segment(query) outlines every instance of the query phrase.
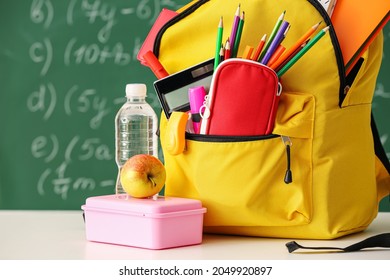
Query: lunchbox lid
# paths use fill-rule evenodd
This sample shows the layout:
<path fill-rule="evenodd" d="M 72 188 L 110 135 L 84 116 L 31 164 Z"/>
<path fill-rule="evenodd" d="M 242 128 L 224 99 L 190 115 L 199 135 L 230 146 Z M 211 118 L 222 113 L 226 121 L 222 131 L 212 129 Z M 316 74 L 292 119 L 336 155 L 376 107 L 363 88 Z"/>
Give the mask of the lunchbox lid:
<path fill-rule="evenodd" d="M 104 210 L 109 212 L 113 211 L 117 212 L 117 211 L 129 213 L 137 213 L 142 215 L 149 214 L 162 214 L 182 212 L 186 212 L 190 210 L 197 210 L 202 212 L 206 212 L 202 205 L 201 201 L 193 199 L 160 196 L 156 199 L 150 198 L 134 198 L 129 196 L 126 198 L 123 197 L 119 198 L 115 195 L 105 195 L 101 196 L 90 197 L 86 199 L 86 204 L 81 208 L 85 210 Z"/>

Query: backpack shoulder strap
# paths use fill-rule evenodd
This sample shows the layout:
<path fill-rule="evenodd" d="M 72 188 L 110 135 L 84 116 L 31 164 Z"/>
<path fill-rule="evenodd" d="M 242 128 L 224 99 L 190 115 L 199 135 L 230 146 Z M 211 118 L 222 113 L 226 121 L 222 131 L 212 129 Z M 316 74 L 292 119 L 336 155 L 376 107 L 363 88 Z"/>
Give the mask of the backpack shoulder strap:
<path fill-rule="evenodd" d="M 288 242 L 286 246 L 290 254 L 291 253 L 299 249 L 315 250 L 319 250 L 334 251 L 334 250 L 338 251 L 349 252 L 358 251 L 362 249 L 369 248 L 379 247 L 390 248 L 390 233 L 383 233 L 368 238 L 344 248 L 334 247 L 311 247 L 303 246 L 294 241 Z M 375 153 L 378 158 L 386 169 L 390 175 L 390 163 L 380 139 L 379 133 L 375 122 L 373 114 L 371 114 L 371 127 L 373 136 Z"/>
<path fill-rule="evenodd" d="M 379 247 L 390 248 L 390 233 L 384 233 L 382 234 L 376 235 L 368 238 L 356 243 L 344 248 L 334 247 L 308 247 L 300 245 L 297 242 L 293 241 L 287 243 L 286 246 L 290 254 L 298 249 L 319 250 L 333 251 L 335 250 L 339 251 L 348 252 L 358 251 L 362 249 L 369 248 Z"/>

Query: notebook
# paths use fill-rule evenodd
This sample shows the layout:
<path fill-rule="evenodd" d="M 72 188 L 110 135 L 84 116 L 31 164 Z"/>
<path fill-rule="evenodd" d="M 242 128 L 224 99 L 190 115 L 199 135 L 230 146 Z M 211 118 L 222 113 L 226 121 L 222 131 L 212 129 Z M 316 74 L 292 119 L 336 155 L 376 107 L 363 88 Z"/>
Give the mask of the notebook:
<path fill-rule="evenodd" d="M 342 52 L 345 66 L 348 73 L 359 58 L 387 23 L 390 17 L 390 0 L 339 0 L 336 4 L 333 14 L 331 18 Z"/>

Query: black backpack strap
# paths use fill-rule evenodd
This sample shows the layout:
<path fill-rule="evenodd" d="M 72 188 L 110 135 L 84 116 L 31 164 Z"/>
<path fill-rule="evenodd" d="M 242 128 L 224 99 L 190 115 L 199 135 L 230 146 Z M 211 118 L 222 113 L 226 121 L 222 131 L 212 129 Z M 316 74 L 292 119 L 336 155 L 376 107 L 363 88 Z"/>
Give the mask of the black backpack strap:
<path fill-rule="evenodd" d="M 390 233 L 384 233 L 382 234 L 376 235 L 368 238 L 364 240 L 344 248 L 334 247 L 308 247 L 300 245 L 297 242 L 293 241 L 287 243 L 286 246 L 288 250 L 290 254 L 298 249 L 319 250 L 333 251 L 335 250 L 339 251 L 348 252 L 358 251 L 362 249 L 368 248 L 381 247 L 386 248 L 390 248 Z"/>
<path fill-rule="evenodd" d="M 349 252 L 358 251 L 362 249 L 368 248 L 379 247 L 390 248 L 390 233 L 384 233 L 377 235 L 373 236 L 344 248 L 334 247 L 309 247 L 303 246 L 294 241 L 288 242 L 286 245 L 290 253 L 291 253 L 299 249 L 318 250 L 327 250 Z M 374 143 L 375 154 L 382 163 L 390 175 L 390 163 L 380 139 L 379 133 L 375 122 L 373 114 L 371 114 L 371 126 Z"/>

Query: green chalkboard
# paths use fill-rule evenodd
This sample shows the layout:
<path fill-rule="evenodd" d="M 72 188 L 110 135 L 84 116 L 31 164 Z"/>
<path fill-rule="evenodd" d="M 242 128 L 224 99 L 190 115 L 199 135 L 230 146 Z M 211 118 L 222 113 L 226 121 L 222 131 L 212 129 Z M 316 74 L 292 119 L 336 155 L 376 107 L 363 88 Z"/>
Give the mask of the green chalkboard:
<path fill-rule="evenodd" d="M 153 73 L 137 61 L 136 56 L 143 41 L 162 8 L 177 10 L 188 0 L 72 0 L 66 1 L 54 0 L 0 1 L 0 119 L 1 126 L 0 149 L 0 208 L 15 209 L 79 209 L 88 196 L 113 193 L 117 171 L 115 162 L 114 123 L 115 114 L 124 101 L 126 83 L 147 83 L 150 94 L 147 101 L 160 113 L 159 105 L 152 88 Z"/>
<path fill-rule="evenodd" d="M 159 114 L 160 108 L 152 88 L 155 77 L 149 69 L 140 65 L 136 58 L 138 50 L 161 9 L 165 7 L 175 11 L 189 0 L 71 0 L 67 1 L 53 0 L 35 0 L 27 1 L 0 1 L 0 125 L 1 129 L 0 146 L 0 209 L 79 209 L 87 197 L 94 195 L 110 194 L 114 192 L 117 169 L 114 158 L 114 117 L 124 100 L 124 90 L 127 83 L 137 82 L 147 83 L 150 94 L 147 99 Z M 390 25 L 385 28 L 385 50 L 381 72 L 379 76 L 373 106 L 374 113 L 386 152 L 390 153 L 390 126 L 388 112 L 390 97 Z M 388 198 L 381 203 L 381 210 L 390 211 L 390 204 Z"/>
<path fill-rule="evenodd" d="M 387 155 L 390 159 L 390 113 L 389 109 L 390 107 L 390 39 L 390 22 L 385 27 L 383 31 L 384 37 L 384 51 L 382 63 L 380 72 L 377 80 L 377 84 L 373 101 L 373 112 L 378 128 L 379 132 L 381 136 L 381 141 L 384 146 Z M 380 206 L 380 211 L 386 211 L 390 212 L 390 197 L 388 196 L 381 201 Z"/>

